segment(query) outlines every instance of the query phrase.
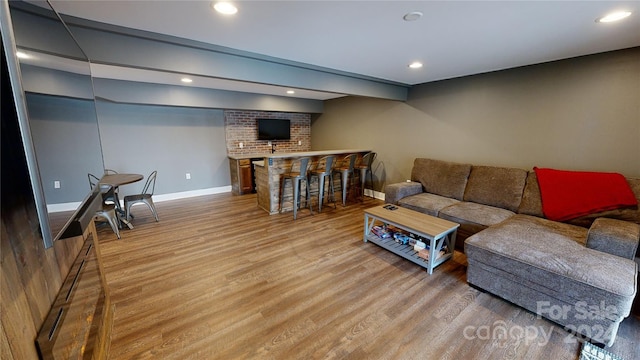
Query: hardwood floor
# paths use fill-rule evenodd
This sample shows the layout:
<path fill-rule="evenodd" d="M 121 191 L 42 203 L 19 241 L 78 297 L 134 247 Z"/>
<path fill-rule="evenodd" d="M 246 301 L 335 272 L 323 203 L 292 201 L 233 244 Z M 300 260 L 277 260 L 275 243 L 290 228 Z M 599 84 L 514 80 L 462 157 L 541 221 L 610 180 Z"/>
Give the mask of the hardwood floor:
<path fill-rule="evenodd" d="M 255 195 L 236 196 L 221 194 L 155 204 L 161 220 L 157 224 L 145 206 L 133 207 L 135 229 L 123 231 L 120 241 L 106 225 L 98 228 L 107 279 L 116 308 L 111 349 L 111 359 L 322 359 L 326 358 L 385 359 L 577 359 L 581 344 L 561 328 L 503 300 L 469 287 L 465 280 L 466 258 L 461 252 L 436 269 L 431 277 L 423 269 L 371 243 L 363 243 L 363 209 L 381 203 L 367 197 L 363 203 L 352 203 L 345 207 L 323 207 L 323 213 L 310 216 L 308 210 L 302 210 L 294 222 L 291 213 L 270 216 L 257 207 Z M 622 323 L 615 345 L 609 350 L 629 360 L 639 356 L 640 318 L 632 316 Z M 493 339 L 492 333 L 501 329 L 507 330 L 507 337 Z"/>

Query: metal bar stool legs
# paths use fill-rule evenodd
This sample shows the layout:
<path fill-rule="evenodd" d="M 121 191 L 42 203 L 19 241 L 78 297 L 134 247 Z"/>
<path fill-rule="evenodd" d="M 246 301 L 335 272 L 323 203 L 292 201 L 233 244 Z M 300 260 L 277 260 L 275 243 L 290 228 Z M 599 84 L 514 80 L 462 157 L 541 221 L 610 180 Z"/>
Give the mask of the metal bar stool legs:
<path fill-rule="evenodd" d="M 331 200 L 334 204 L 334 208 L 336 208 L 335 201 L 335 191 L 333 181 L 333 168 L 334 156 L 330 155 L 322 158 L 318 160 L 315 170 L 311 171 L 309 177 L 309 184 L 311 184 L 311 180 L 314 176 L 318 178 L 318 210 L 320 213 L 324 200 L 324 196 L 325 182 L 328 177 L 329 181 L 328 196 L 330 190 Z"/>
<path fill-rule="evenodd" d="M 344 157 L 341 164 L 332 172 L 337 175 L 340 175 L 341 179 L 342 201 L 343 206 L 346 206 L 346 200 L 351 181 L 353 181 L 355 162 L 357 158 L 357 154 L 351 154 Z"/>
<path fill-rule="evenodd" d="M 293 214 L 294 220 L 297 219 L 297 212 L 300 202 L 301 183 L 304 181 L 306 188 L 306 204 L 313 215 L 313 212 L 311 208 L 308 177 L 308 170 L 309 158 L 298 158 L 299 170 L 295 172 L 294 168 L 297 162 L 293 161 L 291 169 L 288 174 L 283 174 L 281 178 L 280 197 L 280 210 L 282 211 L 284 200 L 284 194 L 287 180 L 290 180 L 292 184 L 293 200 Z"/>
<path fill-rule="evenodd" d="M 294 220 L 297 219 L 297 211 L 301 202 L 301 198 L 300 200 L 301 193 L 300 189 L 302 181 L 304 181 L 307 188 L 306 195 L 305 205 L 311 209 L 310 195 L 308 191 L 308 183 L 306 178 L 297 178 L 283 177 L 282 182 L 280 194 L 280 210 L 282 211 L 284 204 L 284 194 L 287 181 L 288 180 L 291 182 L 293 195 L 292 199 L 293 203 L 293 216 Z"/>
<path fill-rule="evenodd" d="M 360 180 L 361 184 L 361 198 L 364 198 L 366 179 L 367 175 L 369 175 L 370 179 L 372 194 L 373 198 L 373 183 L 372 164 L 377 155 L 374 151 L 366 154 L 362 157 L 361 161 L 358 167 Z"/>
<path fill-rule="evenodd" d="M 318 196 L 318 210 L 320 213 L 323 204 L 324 198 L 325 180 L 329 179 L 329 187 L 327 190 L 327 196 L 333 204 L 336 209 L 335 195 L 335 191 L 333 181 L 333 177 L 331 173 L 327 174 L 323 174 L 319 175 L 318 184 L 319 189 Z"/>
<path fill-rule="evenodd" d="M 350 173 L 346 171 L 343 171 L 339 173 L 341 177 L 342 200 L 342 202 L 343 206 L 346 206 L 346 200 L 349 188 Z"/>

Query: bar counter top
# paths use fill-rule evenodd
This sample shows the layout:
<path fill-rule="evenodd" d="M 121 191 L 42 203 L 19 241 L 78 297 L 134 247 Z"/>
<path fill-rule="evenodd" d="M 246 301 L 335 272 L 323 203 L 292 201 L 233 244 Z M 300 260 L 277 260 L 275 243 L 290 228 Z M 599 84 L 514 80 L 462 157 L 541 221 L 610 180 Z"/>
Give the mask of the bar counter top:
<path fill-rule="evenodd" d="M 244 159 L 261 158 L 267 158 L 280 159 L 287 158 L 310 157 L 330 155 L 335 155 L 355 153 L 365 153 L 371 151 L 364 149 L 341 149 L 337 150 L 323 150 L 313 151 L 291 152 L 260 153 L 247 154 L 231 155 L 227 156 L 231 159 L 236 160 Z"/>

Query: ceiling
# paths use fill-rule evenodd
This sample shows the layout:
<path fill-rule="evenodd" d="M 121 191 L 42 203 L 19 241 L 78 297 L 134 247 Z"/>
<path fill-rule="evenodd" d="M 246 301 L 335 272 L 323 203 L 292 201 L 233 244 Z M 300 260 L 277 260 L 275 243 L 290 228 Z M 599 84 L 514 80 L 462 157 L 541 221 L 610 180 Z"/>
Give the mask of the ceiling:
<path fill-rule="evenodd" d="M 375 78 L 410 86 L 422 83 L 632 47 L 640 46 L 640 1 L 235 1 L 238 12 L 230 17 L 213 11 L 210 1 L 125 1 L 103 0 L 83 1 L 51 0 L 53 7 L 60 13 L 96 21 L 188 39 L 268 56 Z M 617 23 L 596 23 L 596 19 L 612 11 L 622 9 L 632 11 L 632 16 Z M 207 79 L 206 87 L 242 91 L 244 82 L 227 81 L 223 84 L 215 79 Z M 162 74 L 138 73 L 129 68 L 127 77 L 163 83 Z M 299 97 L 327 99 L 342 94 L 310 92 Z M 122 69 L 105 66 L 100 69 L 104 77 L 116 76 Z M 416 21 L 404 21 L 403 15 L 417 10 L 424 15 Z M 407 64 L 418 60 L 425 65 L 419 69 L 410 69 Z M 257 92 L 269 93 L 269 84 Z M 274 87 L 281 94 L 282 88 Z"/>

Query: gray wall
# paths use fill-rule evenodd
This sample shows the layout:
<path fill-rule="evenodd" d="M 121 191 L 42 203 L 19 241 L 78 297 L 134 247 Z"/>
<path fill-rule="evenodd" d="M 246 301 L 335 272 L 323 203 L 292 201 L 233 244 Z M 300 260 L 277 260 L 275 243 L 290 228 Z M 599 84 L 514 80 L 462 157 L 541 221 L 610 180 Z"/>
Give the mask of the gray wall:
<path fill-rule="evenodd" d="M 409 179 L 414 157 L 425 157 L 478 164 L 510 166 L 530 169 L 534 166 L 568 169 L 619 172 L 632 177 L 640 177 L 640 60 L 640 47 L 619 51 L 420 85 L 410 89 L 408 102 L 351 97 L 326 101 L 324 113 L 312 122 L 312 142 L 315 150 L 335 148 L 372 148 L 380 154 L 376 163 L 377 191 L 385 184 Z"/>
<path fill-rule="evenodd" d="M 90 76 L 66 71 L 21 64 L 22 85 L 26 93 L 26 102 L 29 115 L 29 120 L 42 184 L 47 204 L 81 202 L 89 192 L 87 173 L 102 174 L 103 170 L 101 149 L 94 103 L 92 84 Z M 88 63 L 72 62 L 76 70 L 85 66 L 88 74 Z M 54 181 L 60 181 L 61 187 L 57 189 L 53 186 Z"/>
<path fill-rule="evenodd" d="M 226 155 L 224 120 L 222 110 L 148 105 L 118 104 L 97 100 L 96 103 L 105 167 L 122 172 L 140 173 L 146 176 L 153 170 L 158 170 L 156 194 L 171 193 L 226 186 L 230 185 L 229 165 Z M 124 186 L 119 189 L 123 195 L 140 191 L 143 183 Z M 191 181 L 184 177 L 188 171 L 191 175 Z"/>
<path fill-rule="evenodd" d="M 25 64 L 20 64 L 22 86 L 25 92 L 29 92 L 82 99 L 94 100 L 94 96 L 91 77 L 88 63 L 84 63 L 86 67 L 86 75 L 79 73 L 36 66 Z M 75 65 L 76 70 L 82 70 L 83 63 L 71 60 L 65 60 Z"/>
<path fill-rule="evenodd" d="M 83 201 L 89 191 L 89 185 L 87 173 L 102 174 L 103 170 L 95 109 L 93 100 L 87 100 L 28 93 L 26 97 L 32 136 L 36 152 L 40 174 L 47 204 L 52 204 Z M 53 185 L 54 180 L 60 181 L 61 185 L 60 189 L 55 189 Z"/>

